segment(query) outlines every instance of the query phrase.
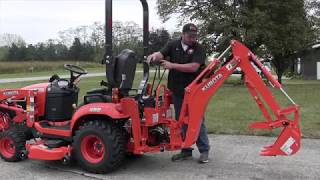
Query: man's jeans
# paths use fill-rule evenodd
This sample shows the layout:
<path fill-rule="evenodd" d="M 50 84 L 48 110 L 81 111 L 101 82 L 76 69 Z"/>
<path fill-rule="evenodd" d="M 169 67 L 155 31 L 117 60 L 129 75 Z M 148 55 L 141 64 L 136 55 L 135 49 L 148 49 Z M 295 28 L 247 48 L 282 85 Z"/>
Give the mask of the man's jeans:
<path fill-rule="evenodd" d="M 207 152 L 210 150 L 210 147 L 208 138 L 207 133 L 207 129 L 204 122 L 206 120 L 203 118 L 201 125 L 199 134 L 196 144 L 200 153 Z M 174 95 L 172 96 L 175 112 L 175 117 L 178 121 L 183 101 L 183 97 L 172 94 Z M 187 129 L 187 125 L 183 126 L 183 137 L 185 137 Z M 188 148 L 186 149 L 182 149 L 183 152 L 188 152 L 192 151 L 192 148 Z"/>

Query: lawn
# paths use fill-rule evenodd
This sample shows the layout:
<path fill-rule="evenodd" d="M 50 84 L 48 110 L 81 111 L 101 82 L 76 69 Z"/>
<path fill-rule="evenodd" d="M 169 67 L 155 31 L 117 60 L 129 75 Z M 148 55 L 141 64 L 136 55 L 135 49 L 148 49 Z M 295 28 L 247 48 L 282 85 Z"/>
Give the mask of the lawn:
<path fill-rule="evenodd" d="M 76 62 L 74 61 L 15 61 L 17 62 L 11 61 L 10 62 L 4 61 L 0 61 L 0 73 L 1 75 L 10 74 L 22 74 L 20 73 L 30 74 L 40 72 L 56 71 L 63 70 L 63 65 L 66 64 L 75 64 L 80 66 L 84 68 L 97 68 L 104 67 L 101 64 L 93 62 L 80 61 Z"/>
<path fill-rule="evenodd" d="M 69 72 L 68 71 L 64 69 L 63 65 L 66 64 L 74 64 L 79 66 L 85 69 L 90 73 L 105 72 L 105 66 L 95 62 L 79 62 L 69 61 L 71 62 L 59 61 L 52 62 L 44 61 L 34 61 L 12 62 L 6 62 L 0 61 L 0 79 L 9 78 L 18 78 L 29 77 L 48 76 L 48 77 L 55 73 L 60 75 L 69 74 Z M 137 70 L 141 70 L 143 65 L 139 64 L 137 66 Z"/>
<path fill-rule="evenodd" d="M 263 135 L 272 136 L 279 133 L 279 130 L 269 131 L 253 131 L 248 128 L 249 123 L 260 120 L 264 120 L 262 114 L 244 85 L 239 85 L 238 80 L 234 78 L 232 78 L 218 90 L 218 91 L 212 98 L 206 112 L 206 122 L 210 133 L 221 134 L 232 134 L 255 135 Z M 294 100 L 298 104 L 301 106 L 300 113 L 300 120 L 303 137 L 314 138 L 320 138 L 320 102 L 320 96 L 318 96 L 320 87 L 320 81 L 289 80 L 285 80 L 283 83 L 284 88 L 287 92 Z M 93 77 L 91 78 L 86 78 L 82 79 L 79 85 L 81 89 L 80 94 L 81 98 L 87 90 L 99 87 L 100 81 L 104 79 L 104 77 Z M 290 104 L 278 89 L 271 89 L 276 99 L 282 107 Z M 35 83 L 36 82 L 23 82 L 19 83 L 0 84 L 1 88 L 15 88 Z M 143 74 L 137 73 L 134 87 L 137 87 Z"/>
<path fill-rule="evenodd" d="M 209 132 L 221 134 L 235 134 L 258 135 L 270 135 L 279 134 L 278 129 L 273 132 L 267 131 L 253 131 L 247 128 L 248 123 L 265 119 L 251 96 L 248 92 L 245 86 L 241 85 L 236 86 L 223 86 L 212 99 L 206 113 L 207 121 Z M 300 111 L 300 121 L 303 137 L 316 138 L 320 138 L 320 121 L 318 117 L 320 116 L 320 97 L 317 95 L 320 88 L 320 82 L 312 81 L 314 82 L 306 81 L 296 81 L 293 80 L 284 82 L 284 88 L 287 92 L 301 108 Z M 291 104 L 288 101 L 280 91 L 276 89 L 271 89 L 276 99 L 283 108 Z"/>

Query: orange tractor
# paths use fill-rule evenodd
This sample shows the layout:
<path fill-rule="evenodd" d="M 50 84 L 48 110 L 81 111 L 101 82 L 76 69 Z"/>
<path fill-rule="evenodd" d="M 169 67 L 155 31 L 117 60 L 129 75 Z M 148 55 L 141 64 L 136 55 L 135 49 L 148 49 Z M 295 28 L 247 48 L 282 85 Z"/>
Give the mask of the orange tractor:
<path fill-rule="evenodd" d="M 132 89 L 136 65 L 138 61 L 134 52 L 129 50 L 124 50 L 114 58 L 112 54 L 111 32 L 112 27 L 111 14 L 112 0 L 106 0 L 107 15 L 106 42 L 106 53 L 105 57 L 107 82 L 102 81 L 103 88 L 91 90 L 84 96 L 83 104 L 77 106 L 79 89 L 77 85 L 81 76 L 87 72 L 79 67 L 72 65 L 65 65 L 66 69 L 70 71 L 71 79 L 62 79 L 57 76 L 53 76 L 48 83 L 35 84 L 18 89 L 0 89 L 0 156 L 6 161 L 12 162 L 19 161 L 27 158 L 43 160 L 61 160 L 67 164 L 72 158 L 88 171 L 96 173 L 104 173 L 112 171 L 121 165 L 127 153 L 140 155 L 140 154 L 165 151 L 174 151 L 192 146 L 197 139 L 202 118 L 211 97 L 236 68 L 240 67 L 244 73 L 244 82 L 263 114 L 267 120 L 251 124 L 250 128 L 270 130 L 276 128 L 284 128 L 274 144 L 265 147 L 260 154 L 265 156 L 292 155 L 300 149 L 299 108 L 287 94 L 282 87 L 249 49 L 236 40 L 231 41 L 231 45 L 222 53 L 220 57 L 212 61 L 185 90 L 185 96 L 179 120 L 174 119 L 171 107 L 171 94 L 165 85 L 159 84 L 153 91 L 153 85 L 148 83 L 149 73 L 149 65 L 144 60 L 144 74 L 138 89 Z M 266 78 L 275 88 L 279 88 L 292 103 L 292 106 L 281 108 L 264 82 L 256 71 L 254 66 L 260 69 Z M 144 11 L 144 59 L 146 59 L 148 42 L 148 8 L 146 0 L 141 0 Z M 181 129 L 184 124 L 188 126 L 185 138 L 181 133 Z"/>

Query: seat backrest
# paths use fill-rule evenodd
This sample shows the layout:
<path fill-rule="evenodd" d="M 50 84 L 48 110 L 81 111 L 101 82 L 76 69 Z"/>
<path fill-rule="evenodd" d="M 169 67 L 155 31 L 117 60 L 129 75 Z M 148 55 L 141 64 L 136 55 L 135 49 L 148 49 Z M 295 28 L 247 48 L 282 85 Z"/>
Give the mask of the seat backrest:
<path fill-rule="evenodd" d="M 134 51 L 127 49 L 123 50 L 122 50 L 120 54 L 113 59 L 114 60 L 110 62 L 107 67 L 107 79 L 112 88 L 116 87 L 120 88 L 120 84 L 121 85 L 121 89 L 128 89 L 128 90 L 132 88 L 134 77 L 135 77 L 136 65 L 138 63 L 138 59 L 136 54 Z M 125 79 L 122 84 L 121 83 L 123 78 L 125 78 Z"/>

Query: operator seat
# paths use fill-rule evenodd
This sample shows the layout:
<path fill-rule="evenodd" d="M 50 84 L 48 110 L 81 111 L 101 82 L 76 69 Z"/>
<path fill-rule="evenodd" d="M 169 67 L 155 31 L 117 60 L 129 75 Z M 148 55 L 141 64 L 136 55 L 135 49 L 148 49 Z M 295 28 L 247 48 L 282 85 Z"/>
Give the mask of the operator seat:
<path fill-rule="evenodd" d="M 136 65 L 138 63 L 138 59 L 136 54 L 134 51 L 127 49 L 122 50 L 120 54 L 108 62 L 106 70 L 107 72 L 107 83 L 100 83 L 106 86 L 105 88 L 94 89 L 87 92 L 87 93 L 84 97 L 84 104 L 96 102 L 112 102 L 112 88 L 119 88 L 120 97 L 125 97 L 129 95 L 129 92 L 132 88 L 134 77 L 135 77 Z"/>

